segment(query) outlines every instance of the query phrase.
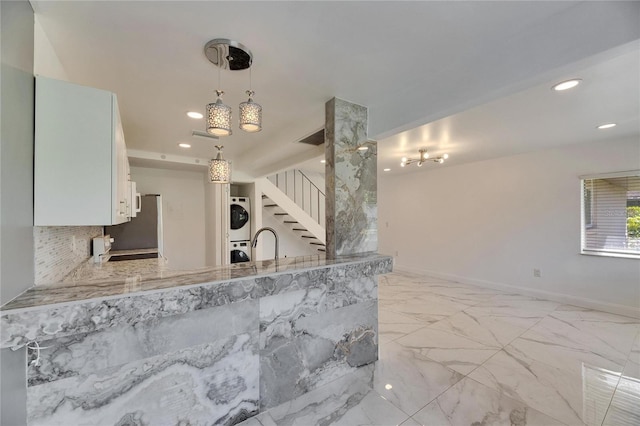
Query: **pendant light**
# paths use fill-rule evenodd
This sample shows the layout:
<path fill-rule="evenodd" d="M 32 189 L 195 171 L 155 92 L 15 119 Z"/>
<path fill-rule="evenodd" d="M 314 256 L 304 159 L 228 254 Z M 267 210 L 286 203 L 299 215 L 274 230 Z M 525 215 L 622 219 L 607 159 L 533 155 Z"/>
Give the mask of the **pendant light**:
<path fill-rule="evenodd" d="M 225 93 L 220 90 L 215 90 L 218 97 L 215 103 L 211 103 L 207 105 L 207 132 L 217 136 L 227 136 L 232 134 L 231 123 L 231 117 L 232 115 L 231 108 L 223 103 L 221 97 Z"/>
<path fill-rule="evenodd" d="M 205 55 L 209 61 L 218 67 L 218 87 L 220 87 L 220 69 L 222 68 L 234 71 L 249 69 L 250 73 L 250 81 L 249 90 L 245 92 L 249 97 L 248 101 L 239 104 L 239 129 L 248 132 L 259 132 L 262 128 L 262 107 L 253 101 L 254 92 L 251 87 L 251 69 L 253 57 L 249 49 L 240 43 L 232 40 L 220 38 L 208 41 L 204 48 Z M 231 108 L 223 103 L 221 98 L 223 91 L 219 89 L 215 91 L 219 97 L 216 102 L 207 105 L 207 132 L 216 136 L 227 136 L 232 134 L 231 115 Z"/>
<path fill-rule="evenodd" d="M 231 171 L 229 162 L 222 157 L 222 152 L 223 146 L 219 145 L 214 146 L 218 149 L 217 155 L 215 159 L 210 160 L 209 165 L 209 181 L 212 183 L 216 183 L 225 184 L 230 183 L 231 177 Z"/>
<path fill-rule="evenodd" d="M 207 132 L 216 136 L 227 136 L 232 134 L 231 125 L 231 117 L 232 115 L 231 108 L 223 103 L 221 97 L 224 93 L 224 90 L 216 89 L 217 99 L 215 103 L 211 103 L 207 105 Z M 218 87 L 220 87 L 220 67 L 218 67 Z"/>
<path fill-rule="evenodd" d="M 249 68 L 249 73 L 250 81 L 249 88 L 246 92 L 249 98 L 247 102 L 242 102 L 239 106 L 239 128 L 249 133 L 258 132 L 262 129 L 262 106 L 254 102 L 252 98 L 255 93 L 252 89 L 251 72 L 251 68 Z"/>

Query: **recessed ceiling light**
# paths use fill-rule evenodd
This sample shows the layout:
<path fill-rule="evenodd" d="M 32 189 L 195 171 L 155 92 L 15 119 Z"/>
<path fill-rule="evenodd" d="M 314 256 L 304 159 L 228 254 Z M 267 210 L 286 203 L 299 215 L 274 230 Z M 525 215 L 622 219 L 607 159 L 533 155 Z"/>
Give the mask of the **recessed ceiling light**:
<path fill-rule="evenodd" d="M 570 89 L 575 87 L 580 84 L 582 80 L 580 79 L 573 79 L 565 81 L 559 83 L 552 86 L 552 89 L 556 91 L 562 91 Z"/>
<path fill-rule="evenodd" d="M 606 129 L 611 128 L 616 126 L 616 123 L 606 123 L 608 124 L 604 124 L 597 126 L 597 129 Z"/>
<path fill-rule="evenodd" d="M 189 111 L 188 113 L 187 111 L 187 116 L 194 119 L 201 119 L 203 118 L 203 114 L 199 113 L 200 112 Z"/>
<path fill-rule="evenodd" d="M 325 162 L 326 164 L 326 160 L 322 159 L 324 160 L 320 160 L 320 162 L 324 164 Z"/>
<path fill-rule="evenodd" d="M 186 143 L 179 143 L 178 146 L 182 148 L 190 148 L 191 146 L 190 144 Z"/>
<path fill-rule="evenodd" d="M 387 172 L 391 170 L 390 168 L 386 168 L 382 170 L 385 172 Z"/>

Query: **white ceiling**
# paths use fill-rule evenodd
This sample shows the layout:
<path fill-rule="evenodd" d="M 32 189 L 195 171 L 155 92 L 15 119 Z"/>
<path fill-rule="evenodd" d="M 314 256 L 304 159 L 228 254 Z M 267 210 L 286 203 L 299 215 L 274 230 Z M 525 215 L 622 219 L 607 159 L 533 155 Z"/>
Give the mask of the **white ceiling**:
<path fill-rule="evenodd" d="M 572 132 L 568 126 L 541 142 L 528 115 L 547 111 L 547 103 L 555 94 L 548 90 L 549 82 L 610 59 L 609 72 L 620 67 L 612 57 L 634 51 L 627 59 L 637 67 L 637 45 L 628 44 L 640 38 L 640 2 L 178 2 L 61 2 L 32 0 L 34 12 L 72 82 L 108 89 L 118 94 L 128 148 L 155 156 L 204 158 L 214 156 L 213 142 L 190 136 L 192 129 L 202 130 L 205 123 L 185 117 L 188 110 L 203 111 L 206 104 L 214 100 L 218 71 L 204 58 L 203 45 L 212 38 L 232 38 L 248 46 L 254 54 L 253 81 L 255 100 L 264 106 L 264 130 L 250 135 L 236 129 L 231 137 L 223 138 L 227 158 L 234 160 L 234 175 L 257 176 L 317 156 L 318 149 L 294 143 L 324 126 L 324 102 L 335 96 L 369 107 L 369 137 L 380 141 L 379 168 L 396 163 L 401 151 L 422 147 L 450 150 L 452 163 L 552 145 L 576 142 L 593 137 L 586 132 Z M 584 72 L 585 85 L 571 96 L 591 96 L 578 103 L 583 114 L 575 113 L 574 129 L 602 117 L 596 114 L 603 109 L 599 96 L 608 91 Z M 248 72 L 221 72 L 226 103 L 236 109 L 248 85 Z M 470 116 L 438 120 L 517 92 L 509 98 L 469 112 Z M 625 117 L 611 119 L 637 126 L 637 102 Z M 188 141 L 193 147 L 187 153 L 176 145 Z M 484 132 L 481 138 L 468 126 L 471 122 Z M 517 118 L 514 105 L 527 106 Z M 630 95 L 623 90 L 614 92 L 627 99 Z M 564 105 L 554 97 L 557 111 Z M 628 100 L 615 107 L 629 108 Z M 431 123 L 407 133 L 397 133 Z M 541 124 L 558 125 L 552 119 Z M 616 101 L 612 93 L 606 99 Z"/>
<path fill-rule="evenodd" d="M 390 174 L 424 171 L 436 168 L 573 144 L 635 137 L 640 142 L 640 44 L 632 43 L 610 53 L 614 58 L 592 58 L 596 64 L 574 72 L 569 72 L 553 80 L 465 111 L 392 136 L 379 141 L 378 169 L 391 168 Z M 401 157 L 418 158 L 418 151 L 425 147 L 432 157 L 446 153 L 451 157 L 442 165 L 430 162 L 419 169 L 415 166 L 400 167 Z M 560 92 L 550 89 L 554 84 L 574 78 L 582 78 L 582 83 L 575 88 Z M 615 122 L 617 127 L 604 130 L 596 129 L 598 125 Z"/>

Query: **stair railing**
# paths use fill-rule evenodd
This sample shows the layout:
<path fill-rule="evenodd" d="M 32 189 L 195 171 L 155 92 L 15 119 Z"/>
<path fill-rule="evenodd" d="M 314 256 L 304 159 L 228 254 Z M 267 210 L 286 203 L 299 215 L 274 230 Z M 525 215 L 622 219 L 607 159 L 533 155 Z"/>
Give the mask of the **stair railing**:
<path fill-rule="evenodd" d="M 325 193 L 319 188 L 301 171 L 297 169 L 293 169 L 267 177 L 271 182 L 283 192 L 319 224 L 325 227 Z"/>

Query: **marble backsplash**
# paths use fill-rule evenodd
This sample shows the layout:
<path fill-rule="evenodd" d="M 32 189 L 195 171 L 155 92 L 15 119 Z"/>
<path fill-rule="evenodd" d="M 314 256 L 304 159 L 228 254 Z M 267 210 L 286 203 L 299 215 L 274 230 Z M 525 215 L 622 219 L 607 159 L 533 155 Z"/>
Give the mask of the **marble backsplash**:
<path fill-rule="evenodd" d="M 34 254 L 35 284 L 39 285 L 60 282 L 69 273 L 89 258 L 91 253 L 91 239 L 103 234 L 103 228 L 99 226 L 62 226 L 60 227 L 34 227 Z"/>

